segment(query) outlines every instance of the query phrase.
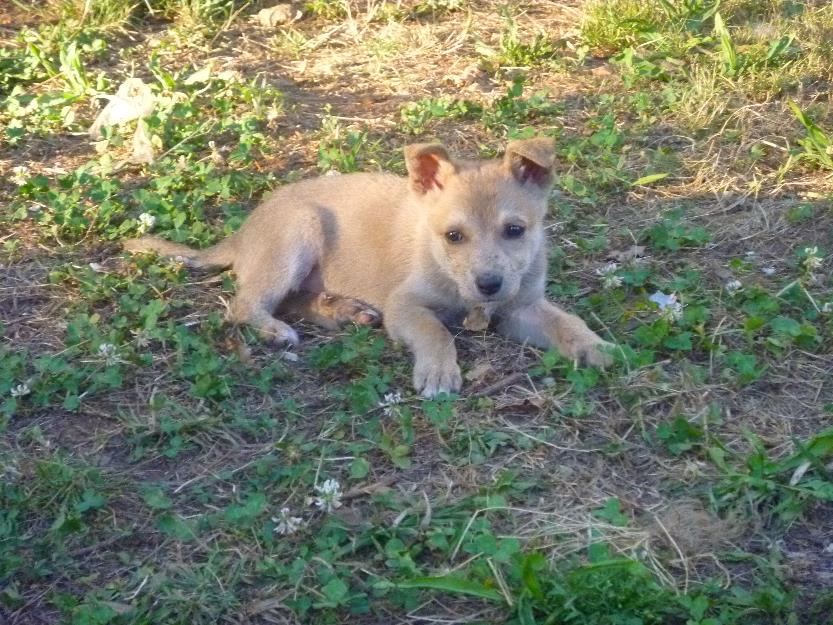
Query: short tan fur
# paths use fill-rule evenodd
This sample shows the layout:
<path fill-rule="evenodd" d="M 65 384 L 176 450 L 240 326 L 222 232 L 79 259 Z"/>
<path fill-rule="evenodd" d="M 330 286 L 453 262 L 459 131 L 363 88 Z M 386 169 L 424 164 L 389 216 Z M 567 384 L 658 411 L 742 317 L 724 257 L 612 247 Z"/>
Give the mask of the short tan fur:
<path fill-rule="evenodd" d="M 554 347 L 566 356 L 589 364 L 604 365 L 610 362 L 610 347 L 580 319 L 545 299 L 547 258 L 544 222 L 555 154 L 551 138 L 510 141 L 503 158 L 483 161 L 454 160 L 441 144 L 419 144 L 405 147 L 408 178 L 381 173 L 363 173 L 315 178 L 281 187 L 256 208 L 237 232 L 210 249 L 196 250 L 151 236 L 125 241 L 124 248 L 182 258 L 189 265 L 233 269 L 237 278 L 237 294 L 231 306 L 232 321 L 249 324 L 274 341 L 295 344 L 299 339 L 295 329 L 274 315 L 299 316 L 332 329 L 350 321 L 370 325 L 381 319 L 391 337 L 408 345 L 415 358 L 413 384 L 426 397 L 459 390 L 462 381 L 453 338 L 446 325 L 476 309 L 485 313 L 500 334 L 544 348 Z"/>

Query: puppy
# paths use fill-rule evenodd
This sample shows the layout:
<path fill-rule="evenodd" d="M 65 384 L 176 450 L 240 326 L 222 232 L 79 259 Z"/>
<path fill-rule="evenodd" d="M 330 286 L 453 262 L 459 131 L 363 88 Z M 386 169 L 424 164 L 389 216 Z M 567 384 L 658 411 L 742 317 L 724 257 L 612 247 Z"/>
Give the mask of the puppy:
<path fill-rule="evenodd" d="M 453 338 L 446 326 L 468 315 L 466 327 L 492 326 L 502 335 L 543 348 L 554 347 L 566 357 L 591 365 L 604 366 L 610 362 L 609 346 L 580 319 L 545 299 L 547 259 L 544 225 L 554 160 L 554 147 L 551 138 L 511 141 L 501 159 L 478 161 L 454 159 L 441 144 L 416 144 L 404 148 L 408 178 L 382 173 L 360 173 L 316 178 L 283 186 L 257 207 L 236 233 L 212 247 L 198 251 L 151 236 L 123 242 L 130 251 L 154 251 L 198 267 L 233 268 L 237 278 L 237 293 L 230 309 L 233 322 L 249 324 L 275 342 L 298 344 L 298 333 L 277 316 L 296 315 L 331 329 L 347 323 L 376 324 L 379 311 L 389 336 L 408 345 L 414 356 L 413 385 L 425 398 L 460 390 L 462 380 Z"/>

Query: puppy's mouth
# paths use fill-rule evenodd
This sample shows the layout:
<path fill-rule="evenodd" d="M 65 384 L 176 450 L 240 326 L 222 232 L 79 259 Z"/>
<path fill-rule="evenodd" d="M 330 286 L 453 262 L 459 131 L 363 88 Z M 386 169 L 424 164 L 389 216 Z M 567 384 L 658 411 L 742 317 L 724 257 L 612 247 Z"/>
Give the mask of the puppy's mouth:
<path fill-rule="evenodd" d="M 489 305 L 493 306 L 505 303 L 514 297 L 514 293 L 502 288 L 501 292 L 490 295 L 485 295 L 475 290 L 470 290 L 462 295 L 467 306 L 480 306 Z"/>
<path fill-rule="evenodd" d="M 472 304 L 478 305 L 497 304 L 502 303 L 512 298 L 497 295 L 491 296 L 486 296 L 478 295 L 472 300 Z"/>

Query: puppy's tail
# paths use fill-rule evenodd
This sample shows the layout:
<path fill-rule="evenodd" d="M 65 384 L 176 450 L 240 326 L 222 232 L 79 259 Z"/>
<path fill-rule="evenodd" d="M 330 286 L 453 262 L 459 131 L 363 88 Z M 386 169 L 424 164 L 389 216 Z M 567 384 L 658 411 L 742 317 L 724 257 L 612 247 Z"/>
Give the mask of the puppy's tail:
<path fill-rule="evenodd" d="M 169 257 L 182 262 L 191 267 L 221 270 L 230 267 L 233 263 L 235 255 L 232 237 L 224 239 L 214 246 L 199 250 L 154 236 L 146 236 L 134 239 L 129 239 L 122 241 L 122 245 L 125 250 L 132 252 L 155 252 L 161 256 Z"/>

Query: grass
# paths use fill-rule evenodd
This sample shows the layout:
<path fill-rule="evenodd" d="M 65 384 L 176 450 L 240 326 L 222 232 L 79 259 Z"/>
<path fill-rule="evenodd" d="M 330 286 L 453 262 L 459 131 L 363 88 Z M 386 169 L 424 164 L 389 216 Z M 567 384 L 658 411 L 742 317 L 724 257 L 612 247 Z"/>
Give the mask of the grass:
<path fill-rule="evenodd" d="M 826 3 L 785 0 L 595 0 L 584 3 L 491 4 L 462 0 L 309 2 L 300 20 L 276 30 L 256 24 L 261 3 L 224 0 L 14 1 L 0 20 L 0 618 L 9 624 L 422 623 L 830 624 L 833 364 L 833 184 L 830 179 L 833 120 L 828 101 L 833 13 Z M 193 273 L 175 262 L 121 253 L 117 241 L 147 231 L 193 245 L 205 246 L 236 229 L 262 195 L 278 185 L 321 173 L 403 169 L 402 144 L 437 139 L 468 157 L 496 155 L 509 137 L 554 136 L 559 162 L 550 211 L 550 294 L 624 349 L 610 372 L 578 368 L 558 357 L 475 332 L 457 336 L 467 384 L 459 397 L 425 402 L 410 393 L 408 355 L 381 332 L 357 328 L 333 335 L 306 326 L 300 350 L 276 353 L 248 330 L 227 327 L 222 314 L 234 288 L 232 276 Z M 150 116 L 106 128 L 96 140 L 86 133 L 105 101 L 129 77 L 142 78 L 156 99 Z M 135 132 L 140 125 L 153 159 L 136 163 Z"/>

